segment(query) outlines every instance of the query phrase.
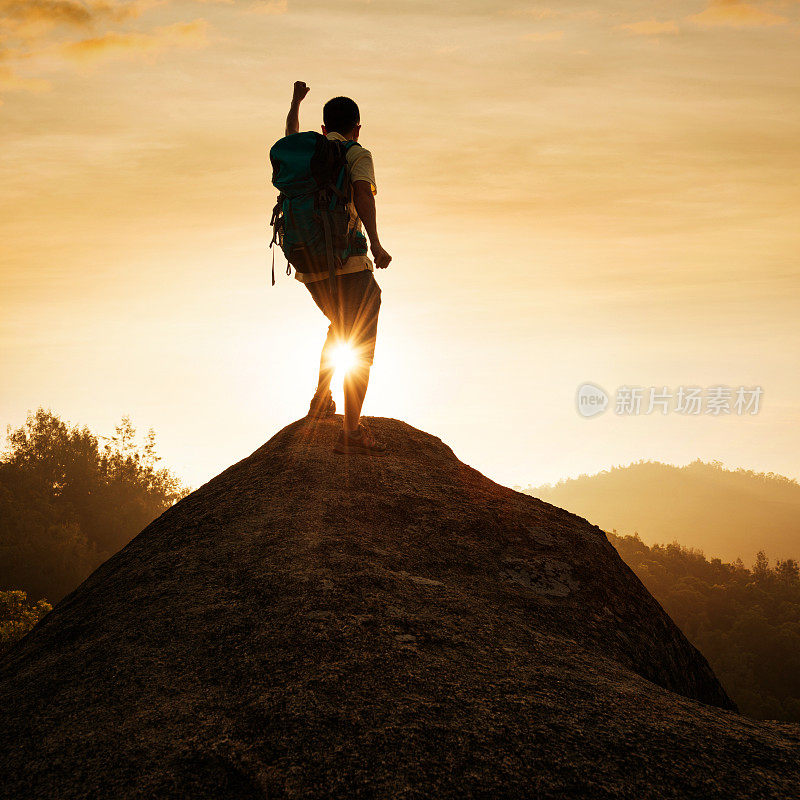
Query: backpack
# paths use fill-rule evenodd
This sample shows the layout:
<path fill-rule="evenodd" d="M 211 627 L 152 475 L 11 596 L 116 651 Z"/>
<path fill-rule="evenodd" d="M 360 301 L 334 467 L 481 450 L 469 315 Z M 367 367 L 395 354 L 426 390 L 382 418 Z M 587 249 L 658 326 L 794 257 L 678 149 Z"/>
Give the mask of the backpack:
<path fill-rule="evenodd" d="M 351 146 L 360 146 L 356 142 L 333 140 L 313 131 L 288 135 L 277 141 L 269 151 L 272 170 L 272 183 L 280 192 L 270 220 L 273 231 L 270 249 L 277 241 L 287 259 L 287 275 L 292 265 L 300 273 L 327 271 L 332 292 L 335 285 L 336 270 L 352 255 L 367 254 L 367 240 L 362 232 L 350 228 L 350 212 L 348 206 L 353 198 L 346 155 Z M 273 250 L 272 285 L 275 284 Z"/>

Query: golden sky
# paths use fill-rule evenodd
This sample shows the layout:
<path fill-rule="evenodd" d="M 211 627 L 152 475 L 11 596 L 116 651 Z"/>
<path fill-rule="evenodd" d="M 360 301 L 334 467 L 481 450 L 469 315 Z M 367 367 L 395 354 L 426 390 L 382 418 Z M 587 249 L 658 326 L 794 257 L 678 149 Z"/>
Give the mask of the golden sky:
<path fill-rule="evenodd" d="M 323 102 L 337 94 L 351 95 L 362 108 L 362 143 L 374 153 L 380 237 L 395 260 L 379 277 L 384 293 L 376 362 L 365 413 L 399 417 L 443 437 L 461 458 L 503 483 L 535 484 L 642 458 L 684 463 L 697 457 L 800 477 L 800 394 L 798 320 L 800 312 L 800 3 L 729 0 L 585 3 L 364 1 L 0 0 L 0 422 L 18 425 L 39 404 L 104 433 L 126 412 L 141 428 L 155 427 L 166 462 L 195 486 L 251 451 L 307 408 L 326 324 L 301 285 L 283 276 L 270 288 L 267 221 L 276 194 L 269 183 L 268 148 L 281 134 L 294 79 L 312 87 L 301 111 L 301 129 L 319 128 Z M 575 412 L 575 389 L 587 380 L 613 393 L 620 386 L 763 386 L 762 410 L 756 416 L 604 415 L 585 420 Z"/>

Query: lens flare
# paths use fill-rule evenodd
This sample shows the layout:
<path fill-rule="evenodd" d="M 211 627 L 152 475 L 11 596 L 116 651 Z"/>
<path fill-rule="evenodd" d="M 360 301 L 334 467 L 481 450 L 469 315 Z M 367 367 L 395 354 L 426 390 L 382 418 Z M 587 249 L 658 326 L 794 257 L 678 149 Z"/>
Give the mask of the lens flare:
<path fill-rule="evenodd" d="M 356 361 L 356 356 L 352 347 L 346 343 L 341 343 L 334 350 L 332 356 L 332 361 L 338 374 L 342 376 L 346 375 L 355 365 Z"/>

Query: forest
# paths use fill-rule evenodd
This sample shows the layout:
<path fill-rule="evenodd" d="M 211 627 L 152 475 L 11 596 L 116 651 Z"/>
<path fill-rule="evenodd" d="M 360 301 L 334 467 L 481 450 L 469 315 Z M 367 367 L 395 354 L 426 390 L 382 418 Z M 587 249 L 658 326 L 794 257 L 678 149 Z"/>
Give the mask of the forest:
<path fill-rule="evenodd" d="M 154 431 L 139 439 L 129 418 L 124 417 L 111 437 L 100 438 L 85 427 L 70 426 L 50 411 L 42 408 L 29 414 L 24 425 L 7 432 L 7 447 L 0 460 L 0 590 L 22 591 L 34 604 L 42 599 L 55 604 L 162 512 L 188 492 L 168 469 L 159 468 Z"/>
<path fill-rule="evenodd" d="M 756 718 L 800 722 L 800 571 L 795 559 L 779 560 L 772 566 L 763 551 L 758 553 L 754 564 L 748 569 L 740 560 L 727 564 L 717 558 L 707 559 L 702 552 L 674 543 L 648 546 L 636 536 L 618 536 L 613 532 L 607 535 L 623 559 L 691 641 L 704 655 L 727 691 L 743 713 Z"/>

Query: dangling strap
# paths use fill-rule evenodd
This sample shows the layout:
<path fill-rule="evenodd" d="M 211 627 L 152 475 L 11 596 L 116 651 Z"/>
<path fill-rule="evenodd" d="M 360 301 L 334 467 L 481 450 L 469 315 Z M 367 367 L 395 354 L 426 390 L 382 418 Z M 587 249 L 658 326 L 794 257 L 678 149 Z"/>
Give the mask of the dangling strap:
<path fill-rule="evenodd" d="M 277 202 L 273 209 L 270 221 L 273 231 L 273 235 L 268 247 L 272 250 L 271 286 L 275 286 L 275 271 L 274 267 L 275 257 L 275 251 L 272 249 L 274 244 L 278 241 L 278 233 L 280 225 L 280 220 L 282 209 L 283 193 L 278 196 Z"/>

